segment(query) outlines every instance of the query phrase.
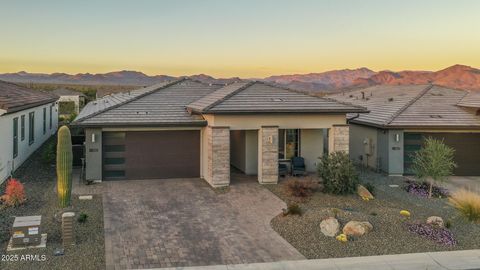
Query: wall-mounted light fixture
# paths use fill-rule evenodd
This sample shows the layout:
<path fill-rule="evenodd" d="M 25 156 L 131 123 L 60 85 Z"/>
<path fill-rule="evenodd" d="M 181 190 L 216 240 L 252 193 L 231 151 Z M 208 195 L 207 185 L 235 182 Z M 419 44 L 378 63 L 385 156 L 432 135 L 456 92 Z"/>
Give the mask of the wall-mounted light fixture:
<path fill-rule="evenodd" d="M 395 142 L 399 142 L 400 140 L 400 134 L 396 133 L 394 139 L 395 137 Z"/>
<path fill-rule="evenodd" d="M 268 143 L 272 144 L 273 142 L 273 136 L 268 136 L 268 140 L 267 138 L 268 142 Z"/>
<path fill-rule="evenodd" d="M 95 133 L 92 133 L 91 140 L 92 143 L 95 143 L 95 139 L 96 139 Z"/>

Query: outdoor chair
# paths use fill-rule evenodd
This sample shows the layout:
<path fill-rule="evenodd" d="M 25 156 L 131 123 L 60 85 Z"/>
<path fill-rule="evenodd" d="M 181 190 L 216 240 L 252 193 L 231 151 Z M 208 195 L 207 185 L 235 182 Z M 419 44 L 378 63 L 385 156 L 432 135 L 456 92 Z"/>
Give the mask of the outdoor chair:
<path fill-rule="evenodd" d="M 278 171 L 279 176 L 283 176 L 283 177 L 287 176 L 288 172 L 288 168 L 286 164 L 279 163 L 278 167 L 279 173 Z"/>
<path fill-rule="evenodd" d="M 300 157 L 293 157 L 292 160 L 292 174 L 293 176 L 300 175 L 304 175 L 306 174 L 306 170 L 305 165 L 304 158 Z"/>

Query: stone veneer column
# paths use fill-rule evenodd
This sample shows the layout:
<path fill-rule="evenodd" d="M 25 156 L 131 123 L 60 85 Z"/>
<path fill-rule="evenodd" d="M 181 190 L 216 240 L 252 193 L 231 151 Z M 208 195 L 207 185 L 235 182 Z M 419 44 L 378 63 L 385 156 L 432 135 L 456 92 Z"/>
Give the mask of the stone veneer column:
<path fill-rule="evenodd" d="M 333 125 L 329 130 L 329 153 L 337 152 L 338 151 L 342 151 L 348 153 L 349 151 L 349 126 L 347 125 Z"/>
<path fill-rule="evenodd" d="M 206 149 L 208 157 L 207 162 L 207 170 L 206 179 L 209 184 L 213 187 L 217 187 L 228 186 L 230 182 L 230 131 L 229 127 L 212 127 L 208 126 L 206 131 L 207 141 L 207 149 Z"/>
<path fill-rule="evenodd" d="M 264 184 L 276 184 L 278 181 L 278 126 L 264 126 L 259 130 L 258 137 L 259 141 L 258 146 L 258 179 L 259 183 Z"/>

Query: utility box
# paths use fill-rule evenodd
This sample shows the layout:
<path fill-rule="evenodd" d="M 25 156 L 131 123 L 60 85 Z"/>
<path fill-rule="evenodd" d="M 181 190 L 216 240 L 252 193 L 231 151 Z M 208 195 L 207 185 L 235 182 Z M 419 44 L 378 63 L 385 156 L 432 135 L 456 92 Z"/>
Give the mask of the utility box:
<path fill-rule="evenodd" d="M 364 146 L 364 154 L 368 156 L 371 156 L 373 153 L 373 146 L 372 139 L 370 138 L 365 138 L 363 142 Z"/>
<path fill-rule="evenodd" d="M 41 216 L 26 216 L 22 217 L 17 217 L 15 218 L 12 230 L 12 247 L 16 247 L 35 246 L 41 244 L 41 231 L 40 227 L 41 223 Z"/>

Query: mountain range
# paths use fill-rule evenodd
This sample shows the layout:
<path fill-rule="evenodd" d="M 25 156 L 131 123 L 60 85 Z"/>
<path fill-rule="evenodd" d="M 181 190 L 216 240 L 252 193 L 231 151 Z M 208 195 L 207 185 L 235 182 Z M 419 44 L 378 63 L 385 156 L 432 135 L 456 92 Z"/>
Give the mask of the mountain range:
<path fill-rule="evenodd" d="M 396 72 L 387 70 L 376 72 L 364 67 L 356 69 L 350 69 L 336 70 L 318 73 L 270 76 L 261 80 L 289 87 L 296 90 L 317 93 L 334 92 L 340 89 L 346 89 L 376 85 L 436 84 L 452 88 L 480 91 L 480 70 L 469 66 L 461 65 L 455 65 L 438 71 L 402 71 Z M 73 75 L 64 73 L 45 74 L 41 73 L 28 73 L 22 70 L 21 72 L 0 74 L 0 80 L 21 83 L 71 84 L 80 85 L 130 85 L 140 86 L 149 85 L 177 78 L 173 76 L 159 75 L 150 76 L 138 71 L 121 71 L 98 74 L 82 73 Z M 203 74 L 188 76 L 188 77 L 210 83 L 220 83 L 224 84 L 242 80 L 238 77 L 228 78 L 216 78 Z"/>

